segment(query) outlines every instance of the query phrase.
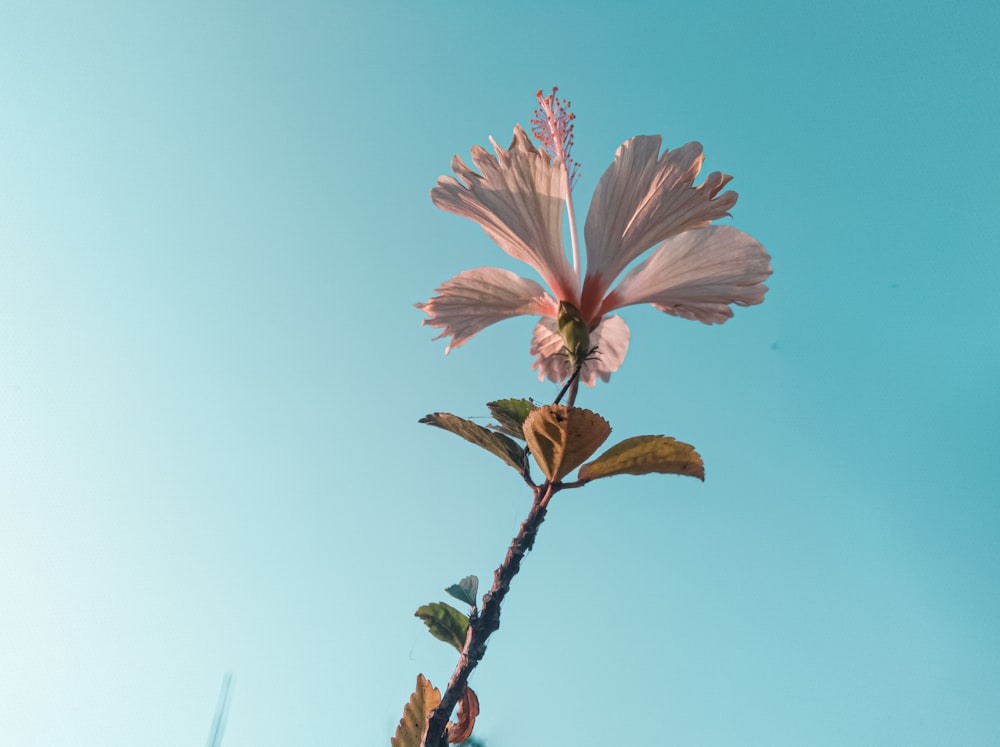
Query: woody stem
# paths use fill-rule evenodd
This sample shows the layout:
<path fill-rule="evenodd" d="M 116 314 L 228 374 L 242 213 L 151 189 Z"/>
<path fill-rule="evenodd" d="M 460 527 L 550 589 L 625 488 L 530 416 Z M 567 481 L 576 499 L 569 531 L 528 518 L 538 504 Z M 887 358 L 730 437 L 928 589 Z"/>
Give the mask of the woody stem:
<path fill-rule="evenodd" d="M 489 592 L 484 595 L 482 609 L 472 614 L 464 648 L 439 705 L 432 711 L 420 747 L 432 747 L 441 743 L 449 719 L 455 706 L 466 691 L 469 675 L 486 653 L 486 646 L 489 636 L 499 628 L 501 605 L 509 589 L 512 579 L 519 572 L 521 560 L 533 546 L 539 527 L 545 517 L 549 501 L 559 488 L 549 482 L 535 488 L 535 498 L 531 510 L 511 543 L 503 562 L 495 571 L 493 584 Z"/>

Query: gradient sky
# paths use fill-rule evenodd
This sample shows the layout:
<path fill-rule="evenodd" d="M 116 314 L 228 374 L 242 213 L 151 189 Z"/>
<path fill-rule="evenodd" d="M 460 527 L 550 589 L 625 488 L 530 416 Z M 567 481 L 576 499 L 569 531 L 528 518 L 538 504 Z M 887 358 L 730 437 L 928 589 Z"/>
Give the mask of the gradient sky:
<path fill-rule="evenodd" d="M 765 745 L 986 745 L 1000 743 L 1000 467 L 999 463 L 1000 167 L 1000 11 L 994 2 L 510 3 L 2 3 L 0 20 L 0 741 L 11 746 L 204 745 L 224 675 L 235 675 L 224 745 L 387 745 L 419 671 L 443 687 L 455 662 L 454 650 L 430 637 L 412 612 L 468 573 L 487 583 L 531 502 L 523 482 L 497 459 L 416 420 L 432 410 L 483 417 L 487 401 L 512 395 L 551 401 L 556 389 L 535 379 L 527 351 L 533 319 L 499 324 L 448 356 L 412 306 L 461 269 L 492 264 L 524 272 L 470 222 L 434 209 L 427 193 L 453 156 L 529 122 L 536 90 L 558 85 L 575 109 L 579 213 L 622 140 L 658 132 L 670 148 L 697 139 L 741 196 L 728 223 L 757 237 L 774 257 L 768 298 L 718 328 L 629 307 L 632 345 L 622 370 L 577 401 L 610 419 L 617 437 L 661 432 L 695 444 L 706 461 L 707 482 L 678 477 L 619 477 L 558 495 L 504 607 L 503 623 L 472 681 L 483 707 L 476 734 L 491 747 L 569 744 Z"/>

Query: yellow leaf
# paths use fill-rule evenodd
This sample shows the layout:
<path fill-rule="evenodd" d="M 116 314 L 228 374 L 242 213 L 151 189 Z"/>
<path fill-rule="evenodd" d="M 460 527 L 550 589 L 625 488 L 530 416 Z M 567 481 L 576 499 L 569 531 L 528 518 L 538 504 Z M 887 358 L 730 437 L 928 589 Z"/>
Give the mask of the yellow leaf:
<path fill-rule="evenodd" d="M 426 729 L 429 713 L 440 704 L 441 698 L 440 692 L 420 673 L 417 678 L 416 688 L 409 701 L 404 708 L 404 713 L 394 736 L 391 740 L 391 747 L 419 747 Z"/>
<path fill-rule="evenodd" d="M 595 460 L 582 466 L 579 473 L 580 480 L 590 480 L 620 474 L 640 475 L 654 473 L 689 475 L 704 481 L 705 475 L 702 459 L 693 446 L 670 437 L 646 435 L 629 438 L 612 447 Z"/>
<path fill-rule="evenodd" d="M 558 405 L 548 405 L 532 411 L 525 420 L 523 426 L 526 441 L 542 471 L 551 483 L 560 480 L 592 455 L 611 433 L 611 427 L 601 416 L 589 410 Z"/>

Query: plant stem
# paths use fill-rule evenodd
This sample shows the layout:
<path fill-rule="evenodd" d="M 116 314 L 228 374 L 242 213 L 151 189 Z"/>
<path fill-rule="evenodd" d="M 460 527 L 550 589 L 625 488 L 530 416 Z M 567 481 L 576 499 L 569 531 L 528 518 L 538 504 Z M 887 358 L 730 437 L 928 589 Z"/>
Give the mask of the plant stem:
<path fill-rule="evenodd" d="M 571 375 L 554 400 L 553 404 L 558 405 L 563 396 L 569 391 L 569 396 L 567 402 L 567 407 L 573 407 L 574 405 L 579 383 L 579 379 L 584 361 L 582 359 L 577 362 Z"/>
<path fill-rule="evenodd" d="M 533 546 L 540 525 L 544 519 L 549 501 L 560 487 L 549 482 L 535 488 L 535 498 L 531 510 L 511 543 L 504 560 L 494 573 L 494 582 L 489 592 L 484 595 L 482 609 L 477 613 L 473 610 L 464 648 L 439 705 L 431 713 L 420 747 L 434 747 L 441 744 L 448 722 L 453 710 L 466 690 L 469 675 L 485 654 L 488 637 L 499 628 L 501 605 L 509 589 L 512 579 L 519 572 L 521 560 Z"/>

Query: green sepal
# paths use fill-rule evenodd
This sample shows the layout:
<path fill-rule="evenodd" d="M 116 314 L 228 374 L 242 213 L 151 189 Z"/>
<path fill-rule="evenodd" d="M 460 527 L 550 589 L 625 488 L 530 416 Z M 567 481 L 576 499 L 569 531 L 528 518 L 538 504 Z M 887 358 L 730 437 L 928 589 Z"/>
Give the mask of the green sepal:
<path fill-rule="evenodd" d="M 468 616 L 447 604 L 442 602 L 423 605 L 416 611 L 415 616 L 421 619 L 427 626 L 431 634 L 436 638 L 452 645 L 460 652 L 464 649 L 467 632 L 470 622 Z"/>
<path fill-rule="evenodd" d="M 653 473 L 687 475 L 705 481 L 704 465 L 700 456 L 693 446 L 670 437 L 647 435 L 629 438 L 612 447 L 593 461 L 583 465 L 578 472 L 579 479 L 586 481 L 619 474 L 641 475 Z"/>
<path fill-rule="evenodd" d="M 452 414 L 439 412 L 429 414 L 420 419 L 419 422 L 441 428 L 457 435 L 497 456 L 520 473 L 524 471 L 526 464 L 526 456 L 525 449 L 520 446 L 509 437 Z"/>
<path fill-rule="evenodd" d="M 588 326 L 584 321 L 580 312 L 574 305 L 564 301 L 560 301 L 557 319 L 558 328 L 565 345 L 565 350 L 571 366 L 571 370 L 584 361 L 589 353 L 590 345 L 590 331 Z"/>
<path fill-rule="evenodd" d="M 487 406 L 498 423 L 498 426 L 491 426 L 492 429 L 521 440 L 525 440 L 523 429 L 524 420 L 537 406 L 531 401 L 527 399 L 503 399 L 487 403 Z"/>
<path fill-rule="evenodd" d="M 457 584 L 455 584 L 445 589 L 446 592 L 453 597 L 468 604 L 473 608 L 477 607 L 478 576 L 471 575 L 464 578 Z"/>

